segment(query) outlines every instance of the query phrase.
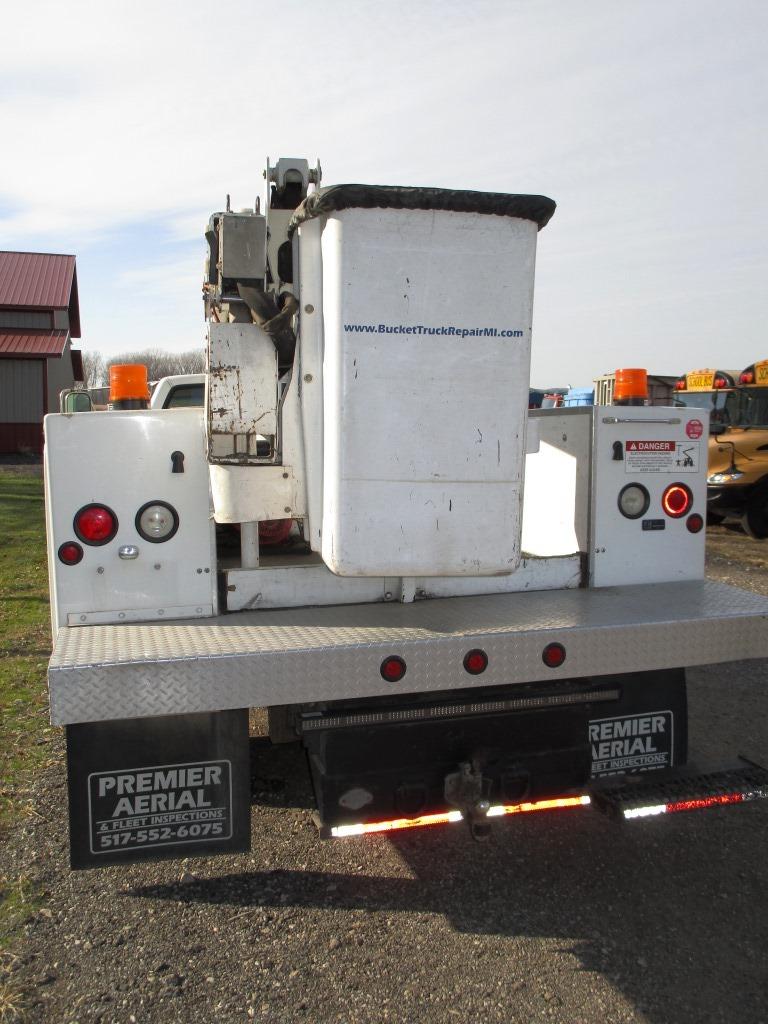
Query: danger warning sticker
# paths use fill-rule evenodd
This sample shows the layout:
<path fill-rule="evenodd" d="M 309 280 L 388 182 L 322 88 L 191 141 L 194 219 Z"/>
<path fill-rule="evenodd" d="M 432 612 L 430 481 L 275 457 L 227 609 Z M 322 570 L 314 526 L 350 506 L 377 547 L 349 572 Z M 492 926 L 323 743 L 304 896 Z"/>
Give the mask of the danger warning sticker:
<path fill-rule="evenodd" d="M 91 853 L 106 853 L 122 848 L 145 848 L 229 839 L 232 835 L 232 804 L 231 761 L 217 760 L 93 773 L 88 776 L 88 785 Z"/>
<path fill-rule="evenodd" d="M 625 472 L 633 474 L 640 473 L 666 473 L 697 472 L 699 468 L 700 446 L 698 442 L 677 442 L 669 440 L 627 440 L 625 444 Z"/>
<path fill-rule="evenodd" d="M 641 771 L 671 767 L 673 763 L 673 711 L 665 711 L 590 721 L 588 726 L 592 757 L 592 776 Z"/>

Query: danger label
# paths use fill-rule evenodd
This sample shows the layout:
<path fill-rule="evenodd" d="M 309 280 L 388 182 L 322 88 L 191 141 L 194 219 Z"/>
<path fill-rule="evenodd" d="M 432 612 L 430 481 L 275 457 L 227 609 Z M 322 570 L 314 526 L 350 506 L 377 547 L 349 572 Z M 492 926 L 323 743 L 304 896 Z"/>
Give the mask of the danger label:
<path fill-rule="evenodd" d="M 662 711 L 653 713 L 590 721 L 588 726 L 592 758 L 592 776 L 666 768 L 672 766 L 673 738 L 673 715 L 671 711 Z"/>
<path fill-rule="evenodd" d="M 113 851 L 117 848 L 157 847 L 183 843 L 230 839 L 232 834 L 231 762 L 222 760 L 94 773 L 88 776 L 91 853 Z"/>
<path fill-rule="evenodd" d="M 698 442 L 677 442 L 669 440 L 627 440 L 625 444 L 625 472 L 633 474 L 640 473 L 666 473 L 697 472 L 699 468 L 700 446 Z"/>

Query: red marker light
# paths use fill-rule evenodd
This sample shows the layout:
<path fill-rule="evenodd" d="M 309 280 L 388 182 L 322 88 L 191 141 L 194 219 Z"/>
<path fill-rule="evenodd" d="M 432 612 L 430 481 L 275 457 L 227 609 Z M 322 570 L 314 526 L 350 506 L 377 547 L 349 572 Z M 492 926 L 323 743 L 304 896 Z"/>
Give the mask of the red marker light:
<path fill-rule="evenodd" d="M 714 380 L 714 387 L 717 389 L 724 388 L 727 386 L 727 382 L 725 378 L 717 376 Z"/>
<path fill-rule="evenodd" d="M 545 665 L 551 668 L 556 668 L 561 666 L 564 662 L 566 658 L 566 651 L 563 645 L 556 642 L 547 645 L 542 652 L 542 659 Z"/>
<path fill-rule="evenodd" d="M 58 550 L 58 556 L 61 562 L 67 565 L 76 565 L 83 559 L 83 550 L 81 546 L 75 542 L 70 541 L 62 544 Z"/>
<path fill-rule="evenodd" d="M 397 656 L 390 656 L 383 661 L 380 668 L 381 675 L 387 682 L 396 682 L 402 679 L 406 672 L 406 664 L 404 660 Z"/>
<path fill-rule="evenodd" d="M 738 381 L 742 384 L 754 384 L 754 373 L 748 371 L 744 371 L 740 376 Z"/>
<path fill-rule="evenodd" d="M 97 504 L 89 504 L 80 509 L 74 517 L 74 529 L 78 539 L 90 545 L 99 546 L 107 543 L 112 540 L 117 532 L 118 524 L 116 516 L 108 507 Z"/>
<path fill-rule="evenodd" d="M 486 653 L 479 649 L 473 649 L 466 654 L 463 661 L 464 668 L 469 674 L 478 675 L 484 672 L 488 665 L 488 657 Z"/>
<path fill-rule="evenodd" d="M 678 519 L 684 516 L 689 510 L 693 502 L 693 498 L 692 493 L 686 485 L 681 483 L 674 483 L 667 487 L 664 492 L 662 498 L 662 506 L 665 513 L 672 518 Z"/>
<path fill-rule="evenodd" d="M 686 521 L 686 526 L 688 531 L 695 534 L 701 531 L 704 525 L 703 517 L 697 513 L 693 513 Z"/>
<path fill-rule="evenodd" d="M 681 378 L 676 381 L 674 386 L 676 390 L 685 390 L 686 382 L 684 378 Z"/>

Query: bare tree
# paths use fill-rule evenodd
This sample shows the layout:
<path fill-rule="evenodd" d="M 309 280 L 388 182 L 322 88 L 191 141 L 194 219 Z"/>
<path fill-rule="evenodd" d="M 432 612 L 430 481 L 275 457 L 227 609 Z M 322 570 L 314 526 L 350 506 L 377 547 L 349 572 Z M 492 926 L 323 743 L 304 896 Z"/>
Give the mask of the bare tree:
<path fill-rule="evenodd" d="M 149 380 L 156 380 L 162 377 L 177 374 L 200 373 L 205 371 L 205 357 L 202 349 L 194 349 L 183 352 L 168 352 L 158 349 L 147 349 L 138 352 L 124 353 L 109 358 L 106 364 L 106 369 L 115 364 L 128 363 L 137 363 L 146 365 Z"/>
<path fill-rule="evenodd" d="M 82 357 L 84 377 L 84 381 L 86 388 L 94 388 L 106 385 L 107 381 L 107 369 L 104 358 L 101 352 L 82 350 Z"/>

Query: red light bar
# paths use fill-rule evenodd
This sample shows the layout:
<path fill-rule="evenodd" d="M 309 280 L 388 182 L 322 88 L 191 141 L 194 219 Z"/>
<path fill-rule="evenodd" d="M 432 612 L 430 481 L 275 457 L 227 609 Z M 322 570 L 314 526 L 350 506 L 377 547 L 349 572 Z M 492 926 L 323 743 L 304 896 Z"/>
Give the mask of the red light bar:
<path fill-rule="evenodd" d="M 329 831 L 333 838 L 356 836 L 370 833 L 385 832 L 431 825 L 451 823 L 462 821 L 463 817 L 459 810 L 425 815 L 410 819 L 402 818 L 389 821 L 333 826 Z M 489 808 L 486 817 L 497 817 L 514 814 L 573 807 L 588 806 L 591 798 L 587 795 L 557 798 L 509 805 L 496 805 Z"/>

